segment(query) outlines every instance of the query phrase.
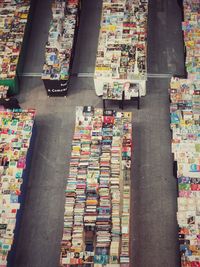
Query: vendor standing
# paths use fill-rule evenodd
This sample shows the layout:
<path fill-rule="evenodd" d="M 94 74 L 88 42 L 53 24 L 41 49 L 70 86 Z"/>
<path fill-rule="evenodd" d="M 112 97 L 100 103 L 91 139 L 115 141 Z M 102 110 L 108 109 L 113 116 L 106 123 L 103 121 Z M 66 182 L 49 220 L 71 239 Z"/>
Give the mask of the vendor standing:
<path fill-rule="evenodd" d="M 17 99 L 13 97 L 9 98 L 0 98 L 0 106 L 3 106 L 5 110 L 6 109 L 12 109 L 10 110 L 15 109 L 21 109 L 21 108 Z"/>

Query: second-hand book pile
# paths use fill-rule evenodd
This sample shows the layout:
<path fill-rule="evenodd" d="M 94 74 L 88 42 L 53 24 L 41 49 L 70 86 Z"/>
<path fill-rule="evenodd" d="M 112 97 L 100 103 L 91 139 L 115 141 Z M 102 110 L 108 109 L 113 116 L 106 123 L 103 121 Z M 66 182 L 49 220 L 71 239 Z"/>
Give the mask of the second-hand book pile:
<path fill-rule="evenodd" d="M 0 112 L 0 126 L 1 124 L 0 133 L 0 249 L 0 267 L 6 267 L 8 254 L 12 247 L 14 239 L 14 233 L 16 234 L 15 228 L 18 211 L 20 208 L 20 204 L 21 186 L 23 182 L 23 171 L 26 167 L 26 159 L 32 133 L 32 128 L 34 123 L 35 111 L 33 110 L 18 110 L 14 111 L 6 111 Z"/>
<path fill-rule="evenodd" d="M 178 194 L 178 208 L 177 217 L 179 228 L 179 238 L 181 258 L 181 267 L 195 266 L 199 266 L 200 260 L 199 234 L 200 232 L 200 80 L 192 80 L 186 79 L 172 78 L 171 83 L 170 95 L 171 101 L 170 109 L 171 115 L 172 143 L 172 151 L 174 155 L 174 159 L 177 163 Z"/>
<path fill-rule="evenodd" d="M 72 149 L 69 174 L 65 192 L 65 206 L 63 235 L 61 245 L 61 252 L 60 265 L 67 267 L 72 265 L 85 266 L 84 264 L 90 264 L 95 267 L 106 266 L 114 267 L 118 266 L 125 267 L 129 267 L 130 244 L 130 190 L 131 176 L 130 171 L 131 163 L 132 141 L 132 116 L 130 112 L 103 111 L 103 109 L 94 108 L 89 106 L 77 107 L 76 112 L 76 119 L 75 130 L 72 145 Z"/>
<path fill-rule="evenodd" d="M 112 99 L 119 99 L 119 92 L 125 89 L 125 94 L 126 96 L 127 83 L 128 81 L 145 79 L 146 71 L 146 56 L 147 47 L 146 49 L 147 26 L 148 0 L 119 0 L 113 1 L 107 0 L 103 0 L 102 16 L 97 56 L 96 60 L 95 77 L 97 79 L 105 79 L 104 87 L 111 88 Z M 104 96 L 106 91 L 104 90 Z"/>
<path fill-rule="evenodd" d="M 75 31 L 77 23 L 78 12 L 79 0 L 54 0 L 52 4 L 52 9 L 53 19 L 51 22 L 49 33 L 48 41 L 46 45 L 45 60 L 44 67 L 43 65 L 42 79 L 65 80 L 69 80 L 70 71 L 70 67 L 72 56 L 72 52 L 73 48 Z"/>
<path fill-rule="evenodd" d="M 0 79 L 13 79 L 15 76 L 20 53 L 21 49 L 27 21 L 30 5 L 30 1 L 28 0 L 14 1 L 16 0 L 7 0 L 5 1 L 0 1 Z"/>
<path fill-rule="evenodd" d="M 196 0 L 184 0 L 184 21 L 182 24 L 182 28 L 184 32 L 184 39 L 186 50 L 186 69 L 188 74 L 188 78 L 191 79 L 200 79 L 200 44 L 199 46 L 200 32 L 200 1 Z"/>

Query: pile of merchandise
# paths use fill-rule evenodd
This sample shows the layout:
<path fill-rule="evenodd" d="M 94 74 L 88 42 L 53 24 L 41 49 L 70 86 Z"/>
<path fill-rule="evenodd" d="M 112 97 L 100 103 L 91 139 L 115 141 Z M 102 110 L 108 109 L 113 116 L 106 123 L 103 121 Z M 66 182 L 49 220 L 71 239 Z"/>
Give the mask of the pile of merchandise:
<path fill-rule="evenodd" d="M 78 15 L 79 0 L 64 0 L 60 1 L 58 0 L 54 0 L 52 4 L 52 9 L 53 19 L 51 22 L 49 33 L 48 41 L 46 45 L 45 62 L 43 68 L 42 79 L 65 80 L 69 79 L 71 63 L 73 49 L 74 39 L 75 32 L 77 23 Z"/>
<path fill-rule="evenodd" d="M 182 22 L 182 27 L 184 34 L 184 39 L 186 51 L 186 69 L 188 74 L 188 78 L 191 79 L 195 80 L 196 79 L 200 79 L 200 47 L 199 43 L 200 37 L 200 2 L 197 0 L 184 0 L 184 22 Z"/>
<path fill-rule="evenodd" d="M 30 6 L 30 1 L 28 0 L 15 1 L 15 0 L 0 1 L 0 37 L 1 35 L 0 42 L 0 79 L 13 79 L 15 76 L 18 62 L 23 40 L 26 25 Z"/>
<path fill-rule="evenodd" d="M 194 81 L 187 79 L 172 78 L 171 83 L 170 95 L 171 101 L 170 109 L 171 115 L 172 143 L 172 152 L 174 155 L 174 159 L 177 163 L 178 194 L 178 208 L 177 217 L 179 228 L 179 237 L 180 247 L 182 266 L 199 266 L 197 265 L 189 265 L 189 263 L 195 264 L 196 262 L 200 262 L 199 235 L 200 229 L 200 151 L 200 81 Z"/>
<path fill-rule="evenodd" d="M 0 266 L 5 267 L 7 266 L 7 260 L 8 254 L 11 249 L 16 232 L 16 222 L 21 202 L 21 186 L 23 182 L 23 171 L 26 167 L 26 159 L 32 134 L 32 130 L 34 122 L 35 114 L 35 110 L 19 110 L 15 112 L 7 111 L 0 112 L 0 126 L 1 124 L 0 133 L 0 249 Z"/>
<path fill-rule="evenodd" d="M 179 227 L 179 239 L 181 259 L 181 267 L 199 266 L 200 260 L 199 235 L 200 231 L 200 152 L 200 59 L 199 35 L 200 9 L 200 2 L 196 0 L 184 0 L 184 22 L 182 22 L 182 27 L 184 34 L 184 40 L 186 52 L 186 67 L 188 79 L 172 78 L 170 88 L 170 95 L 171 103 L 170 108 L 172 136 L 172 152 L 177 165 L 178 195 L 178 206 L 177 219 Z"/>
<path fill-rule="evenodd" d="M 88 106 L 86 107 L 77 107 L 76 114 L 76 122 L 74 135 L 72 143 L 72 151 L 70 163 L 70 168 L 65 193 L 65 203 L 64 226 L 61 247 L 61 266 L 67 267 L 76 264 L 80 266 L 89 263 L 93 266 L 115 266 L 128 267 L 129 263 L 130 249 L 129 245 L 130 239 L 130 192 L 131 176 L 130 171 L 131 163 L 132 141 L 132 116 L 130 112 L 105 111 Z"/>
<path fill-rule="evenodd" d="M 178 204 L 177 219 L 179 227 L 179 238 L 181 261 L 181 266 L 184 267 L 200 266 L 200 248 L 199 244 L 200 222 L 200 137 L 200 60 L 199 62 L 200 54 L 199 40 L 200 4 L 199 0 L 184 0 L 184 22 L 181 24 L 184 32 L 184 39 L 186 51 L 186 68 L 188 75 L 188 79 L 172 78 L 170 87 L 170 95 L 171 103 L 170 108 L 172 136 L 172 150 L 177 167 L 178 195 Z"/>
<path fill-rule="evenodd" d="M 147 24 L 148 0 L 116 0 L 118 1 L 103 0 L 103 4 L 101 25 L 98 49 L 96 61 L 95 76 L 98 79 L 106 79 L 104 86 L 104 95 L 108 94 L 107 99 L 119 99 L 122 91 L 127 89 L 127 83 L 124 88 L 126 82 L 137 79 L 144 79 L 147 71 L 146 60 L 146 54 Z"/>

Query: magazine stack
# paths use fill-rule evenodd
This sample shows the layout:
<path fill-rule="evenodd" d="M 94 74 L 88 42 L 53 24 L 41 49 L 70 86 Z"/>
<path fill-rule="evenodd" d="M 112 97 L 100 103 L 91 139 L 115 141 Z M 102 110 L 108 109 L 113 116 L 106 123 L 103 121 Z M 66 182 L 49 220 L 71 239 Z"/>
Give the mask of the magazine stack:
<path fill-rule="evenodd" d="M 79 9 L 79 0 L 54 0 L 52 4 L 52 12 L 53 18 L 50 25 L 48 40 L 46 44 L 45 57 L 45 62 L 43 67 L 42 78 L 47 91 L 47 94 L 51 96 L 61 96 L 66 94 L 68 87 L 68 83 L 72 64 L 75 39 L 77 28 Z"/>
<path fill-rule="evenodd" d="M 130 214 L 131 176 L 130 172 L 132 147 L 132 114 L 129 112 L 117 112 L 113 110 L 106 111 L 88 106 L 76 108 L 76 121 L 74 134 L 72 144 L 72 149 L 69 174 L 67 181 L 65 192 L 65 206 L 63 235 L 61 245 L 61 255 L 60 262 L 61 266 L 69 267 L 73 265 L 84 266 L 117 266 L 128 267 L 130 262 Z"/>
<path fill-rule="evenodd" d="M 184 40 L 186 52 L 185 64 L 187 73 L 187 79 L 185 79 L 174 77 L 171 79 L 170 90 L 170 98 L 171 100 L 170 109 L 172 136 L 172 151 L 176 165 L 176 173 L 178 184 L 178 194 L 177 205 L 178 203 L 177 219 L 179 227 L 179 244 L 181 259 L 181 267 L 195 266 L 199 266 L 200 260 L 199 235 L 200 231 L 200 146 L 200 67 L 199 27 L 200 13 L 199 15 L 200 6 L 200 2 L 196 0 L 186 1 L 183 1 L 184 13 L 184 20 L 182 23 L 182 27 L 184 35 Z"/>
<path fill-rule="evenodd" d="M 200 79 L 200 56 L 199 35 L 199 27 L 200 16 L 199 12 L 200 8 L 200 2 L 197 0 L 193 0 L 189 1 L 187 0 L 185 1 L 184 2 L 184 22 L 182 22 L 182 27 L 184 34 L 184 40 L 186 52 L 186 63 L 185 61 L 186 69 L 188 74 L 188 78 L 193 80 Z"/>
<path fill-rule="evenodd" d="M 1 34 L 0 45 L 0 85 L 3 85 L 11 87 L 12 91 L 17 91 L 17 87 L 15 79 L 16 79 L 19 60 L 25 32 L 25 30 L 28 18 L 30 6 L 30 0 L 14 1 L 12 0 L 0 1 L 0 30 Z"/>
<path fill-rule="evenodd" d="M 140 89 L 140 95 L 146 95 L 146 79 L 147 67 L 146 63 L 147 53 L 147 26 L 148 0 L 119 0 L 115 1 L 103 0 L 102 15 L 101 26 L 100 31 L 98 48 L 96 60 L 95 75 L 95 88 L 97 95 L 104 95 L 104 99 L 108 95 L 108 99 L 122 99 L 122 91 L 125 91 L 125 100 L 135 96 L 135 92 L 130 84 L 138 84 Z"/>
<path fill-rule="evenodd" d="M 9 262 L 8 257 L 11 261 L 11 254 L 14 242 L 17 235 L 20 216 L 20 209 L 23 199 L 22 195 L 25 193 L 23 189 L 25 181 L 23 180 L 29 178 L 24 176 L 24 171 L 27 166 L 27 155 L 30 145 L 35 115 L 35 110 L 18 110 L 14 111 L 0 111 L 0 123 L 1 127 L 0 132 L 0 178 L 1 182 L 0 193 L 1 202 L 0 215 L 0 242 L 1 246 L 0 255 L 0 266 L 4 267 L 9 266 L 14 266 Z"/>
<path fill-rule="evenodd" d="M 200 226 L 200 166 L 200 80 L 195 81 L 187 79 L 172 78 L 171 83 L 170 95 L 171 101 L 170 109 L 171 115 L 172 143 L 172 152 L 174 156 L 174 159 L 177 163 L 178 198 L 178 206 L 177 219 L 179 227 L 179 240 L 182 266 L 199 266 L 195 264 L 200 262 L 199 236 Z"/>

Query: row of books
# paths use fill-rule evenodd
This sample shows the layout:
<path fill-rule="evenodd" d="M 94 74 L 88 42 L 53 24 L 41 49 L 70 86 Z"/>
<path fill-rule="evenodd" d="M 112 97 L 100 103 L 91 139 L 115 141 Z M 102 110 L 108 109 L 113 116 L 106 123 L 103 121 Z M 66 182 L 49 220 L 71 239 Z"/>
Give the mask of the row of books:
<path fill-rule="evenodd" d="M 200 7 L 200 2 L 197 0 L 184 0 L 184 20 L 182 23 L 182 27 L 184 34 L 184 39 L 186 50 L 186 69 L 188 74 L 188 78 L 191 79 L 200 79 L 200 56 L 199 35 L 199 31 L 200 11 L 199 13 Z"/>
<path fill-rule="evenodd" d="M 6 98 L 7 97 L 7 93 L 9 88 L 8 86 L 0 85 L 0 98 Z"/>
<path fill-rule="evenodd" d="M 25 31 L 26 24 L 27 22 L 30 5 L 30 1 L 28 0 L 16 1 L 12 0 L 0 1 L 0 79 L 13 79 L 15 76 L 21 48 Z"/>
<path fill-rule="evenodd" d="M 193 80 L 176 78 L 172 78 L 170 88 L 170 95 L 171 103 L 170 107 L 172 136 L 172 152 L 174 155 L 174 159 L 177 163 L 178 196 L 178 206 L 177 217 L 179 228 L 179 237 L 181 260 L 181 266 L 187 267 L 190 266 L 199 266 L 200 260 L 199 234 L 200 232 L 200 80 Z"/>
<path fill-rule="evenodd" d="M 144 78 L 147 71 L 146 60 L 146 56 L 147 49 L 146 45 L 147 33 L 147 24 L 148 0 L 119 0 L 113 1 L 107 0 L 103 0 L 102 15 L 97 55 L 96 59 L 95 76 L 96 79 L 101 79 L 112 80 L 106 83 L 106 86 L 112 88 L 115 92 L 115 89 L 121 91 L 124 87 L 125 81 L 135 80 Z M 120 83 L 120 88 L 113 87 L 113 83 Z M 114 91 L 113 98 L 114 98 L 115 93 Z"/>
<path fill-rule="evenodd" d="M 45 62 L 43 68 L 42 79 L 63 80 L 68 80 L 70 73 L 70 68 L 72 56 L 75 32 L 77 24 L 79 3 L 79 0 L 54 0 L 52 4 L 52 12 L 53 18 L 50 25 L 48 40 L 46 44 L 45 58 Z"/>
<path fill-rule="evenodd" d="M 76 119 L 75 130 L 72 143 L 72 148 L 69 173 L 65 193 L 65 207 L 63 235 L 61 245 L 61 254 L 60 265 L 67 267 L 73 265 L 95 264 L 91 266 L 121 266 L 128 267 L 130 253 L 129 249 L 130 235 L 130 191 L 131 175 L 130 171 L 131 163 L 132 141 L 132 126 L 131 122 L 132 118 L 131 113 L 127 112 L 106 111 L 88 106 L 76 108 Z"/>
<path fill-rule="evenodd" d="M 0 267 L 7 267 L 7 258 L 13 244 L 17 213 L 20 208 L 20 204 L 21 186 L 23 182 L 23 171 L 26 167 L 26 158 L 29 147 L 32 134 L 32 129 L 34 122 L 35 114 L 35 110 L 18 110 L 14 111 L 1 111 L 0 114 L 0 167 L 0 223 Z"/>

